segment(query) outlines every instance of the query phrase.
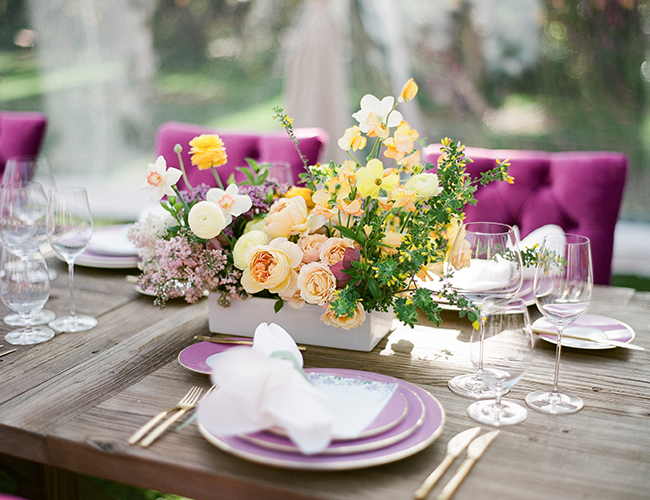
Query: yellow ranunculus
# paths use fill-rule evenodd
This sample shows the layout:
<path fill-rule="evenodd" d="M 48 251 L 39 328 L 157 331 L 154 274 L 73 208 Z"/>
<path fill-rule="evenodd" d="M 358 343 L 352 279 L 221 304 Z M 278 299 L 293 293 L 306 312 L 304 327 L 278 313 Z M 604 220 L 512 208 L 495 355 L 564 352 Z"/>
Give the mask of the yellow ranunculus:
<path fill-rule="evenodd" d="M 214 134 L 203 134 L 190 141 L 191 150 L 190 151 L 192 164 L 196 166 L 200 170 L 205 170 L 213 167 L 217 167 L 223 165 L 227 162 L 227 156 L 224 144 L 218 135 Z"/>
<path fill-rule="evenodd" d="M 365 167 L 361 167 L 356 173 L 357 181 L 357 188 L 360 194 L 365 197 L 377 198 L 382 188 L 388 192 L 397 185 L 399 181 L 399 176 L 393 169 L 384 171 L 384 167 L 380 160 L 376 159 L 371 159 Z"/>
<path fill-rule="evenodd" d="M 361 129 L 356 125 L 347 129 L 342 137 L 338 140 L 338 144 L 341 149 L 348 152 L 351 148 L 354 151 L 364 148 L 366 145 L 366 138 L 361 135 Z"/>
<path fill-rule="evenodd" d="M 411 77 L 405 84 L 398 99 L 399 102 L 407 102 L 412 100 L 416 95 L 418 91 L 418 86 Z"/>
<path fill-rule="evenodd" d="M 283 195 L 287 198 L 298 196 L 302 197 L 305 201 L 308 209 L 312 209 L 315 205 L 314 201 L 312 199 L 312 190 L 306 187 L 293 186 Z"/>

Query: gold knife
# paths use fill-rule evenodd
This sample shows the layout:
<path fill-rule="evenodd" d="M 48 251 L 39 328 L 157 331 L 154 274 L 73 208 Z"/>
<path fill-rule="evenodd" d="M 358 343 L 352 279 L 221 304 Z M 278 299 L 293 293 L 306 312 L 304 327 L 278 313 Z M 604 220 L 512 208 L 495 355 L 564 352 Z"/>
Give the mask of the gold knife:
<path fill-rule="evenodd" d="M 440 478 L 457 457 L 467 448 L 470 443 L 481 431 L 481 427 L 474 427 L 461 432 L 450 439 L 448 443 L 446 455 L 442 461 L 425 480 L 415 492 L 413 497 L 417 500 L 421 500 L 425 498 Z"/>
<path fill-rule="evenodd" d="M 561 337 L 571 339 L 610 345 L 618 347 L 636 350 L 645 350 L 644 347 L 629 343 L 606 338 L 593 338 L 568 334 L 564 332 Z M 556 336 L 558 335 L 557 331 L 535 327 L 533 330 L 537 335 L 547 335 Z"/>
<path fill-rule="evenodd" d="M 251 340 L 240 339 L 224 338 L 217 337 L 196 335 L 193 339 L 215 343 L 225 344 L 248 345 L 253 345 L 253 341 Z M 299 345 L 298 349 L 304 352 L 307 348 L 304 346 Z"/>
<path fill-rule="evenodd" d="M 482 455 L 494 439 L 499 435 L 500 431 L 496 430 L 482 435 L 474 439 L 468 446 L 467 457 L 458 469 L 455 474 L 439 495 L 436 500 L 449 500 L 468 473 L 476 462 Z"/>

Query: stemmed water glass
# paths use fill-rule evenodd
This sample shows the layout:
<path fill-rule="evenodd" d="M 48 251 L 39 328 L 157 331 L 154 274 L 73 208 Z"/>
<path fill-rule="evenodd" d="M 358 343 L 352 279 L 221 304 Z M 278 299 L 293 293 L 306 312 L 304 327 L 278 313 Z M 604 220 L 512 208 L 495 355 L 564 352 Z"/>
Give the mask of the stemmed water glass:
<path fill-rule="evenodd" d="M 470 358 L 477 370 L 478 375 L 488 388 L 495 392 L 495 400 L 480 400 L 473 403 L 467 409 L 468 415 L 479 422 L 494 426 L 511 425 L 523 421 L 527 415 L 526 409 L 520 405 L 511 401 L 502 400 L 502 396 L 508 392 L 524 375 L 531 363 L 533 350 L 532 332 L 527 307 L 522 299 L 516 298 L 509 300 L 490 297 L 482 302 L 480 329 L 473 332 L 470 342 Z"/>
<path fill-rule="evenodd" d="M 91 316 L 77 315 L 75 308 L 74 285 L 74 262 L 89 244 L 93 230 L 93 222 L 85 188 L 72 187 L 55 189 L 50 194 L 47 215 L 48 239 L 53 250 L 68 263 L 71 304 L 71 312 L 69 316 L 60 317 L 50 322 L 49 326 L 60 332 L 78 332 L 90 329 L 97 325 L 97 320 Z"/>
<path fill-rule="evenodd" d="M 550 235 L 545 238 L 539 251 L 538 262 L 535 273 L 534 286 L 535 301 L 539 310 L 557 329 L 556 358 L 552 391 L 536 391 L 527 395 L 525 399 L 528 406 L 535 410 L 549 414 L 572 414 L 583 408 L 584 404 L 580 398 L 568 392 L 560 392 L 558 386 L 562 339 L 565 327 L 580 317 L 589 307 L 593 285 L 593 273 L 589 238 L 578 235 L 568 234 L 566 235 Z"/>
<path fill-rule="evenodd" d="M 4 304 L 21 317 L 24 322 L 24 327 L 10 332 L 4 336 L 8 343 L 18 345 L 28 345 L 40 343 L 51 339 L 54 335 L 54 331 L 46 326 L 33 326 L 32 321 L 48 300 L 50 284 L 47 265 L 42 255 L 36 246 L 28 244 L 20 248 L 20 252 L 14 252 L 14 248 L 7 247 L 3 249 L 1 261 L 0 297 Z"/>
<path fill-rule="evenodd" d="M 461 228 L 453 243 L 446 270 L 451 288 L 474 303 L 479 308 L 485 297 L 494 297 L 508 299 L 516 295 L 522 285 L 522 261 L 516 234 L 511 226 L 505 224 L 488 222 L 474 222 L 465 224 Z M 448 382 L 449 389 L 459 395 L 475 399 L 494 398 L 495 393 L 487 388 L 477 373 L 456 376 Z M 476 370 L 481 371 L 480 362 Z"/>
<path fill-rule="evenodd" d="M 47 242 L 46 214 L 47 208 L 47 198 L 44 188 L 40 183 L 28 180 L 34 177 L 26 174 L 28 162 L 20 163 L 13 162 L 13 169 L 8 178 L 3 176 L 3 184 L 0 188 L 0 235 L 4 244 L 13 248 L 16 253 L 27 242 L 34 244 L 40 248 Z M 39 325 L 46 324 L 55 318 L 55 314 L 51 311 L 44 309 L 35 317 L 30 319 L 32 325 Z M 10 314 L 3 318 L 4 322 L 11 326 L 25 326 L 24 320 L 17 314 Z M 57 276 L 50 270 L 50 280 Z M 22 165 L 25 170 L 18 170 L 18 165 Z"/>
<path fill-rule="evenodd" d="M 55 182 L 54 177 L 45 156 L 28 156 L 15 156 L 8 159 L 5 166 L 2 177 L 2 185 L 14 185 L 23 184 L 27 182 L 37 182 L 42 185 L 47 195 L 50 191 L 55 188 Z"/>

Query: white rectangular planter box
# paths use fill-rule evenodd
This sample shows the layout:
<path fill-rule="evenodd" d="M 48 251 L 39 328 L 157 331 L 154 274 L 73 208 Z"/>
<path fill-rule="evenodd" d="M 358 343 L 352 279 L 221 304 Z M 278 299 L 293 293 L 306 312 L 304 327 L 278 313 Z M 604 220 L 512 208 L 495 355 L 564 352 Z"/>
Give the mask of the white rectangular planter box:
<path fill-rule="evenodd" d="M 276 323 L 287 331 L 297 343 L 362 351 L 371 351 L 390 330 L 394 318 L 394 314 L 375 312 L 367 315 L 364 324 L 355 329 L 346 330 L 324 324 L 320 318 L 324 311 L 322 307 L 306 304 L 301 309 L 296 309 L 287 304 L 276 314 L 274 310 L 275 300 L 255 297 L 244 300 L 233 300 L 230 307 L 224 308 L 218 305 L 216 293 L 208 296 L 209 306 L 209 328 L 211 332 L 249 337 L 253 337 L 255 330 L 260 323 Z"/>

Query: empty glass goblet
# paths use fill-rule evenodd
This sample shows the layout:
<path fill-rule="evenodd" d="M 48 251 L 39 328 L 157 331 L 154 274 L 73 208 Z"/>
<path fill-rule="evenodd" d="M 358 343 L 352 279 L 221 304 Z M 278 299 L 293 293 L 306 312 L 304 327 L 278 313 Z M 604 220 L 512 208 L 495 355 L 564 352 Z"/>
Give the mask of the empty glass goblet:
<path fill-rule="evenodd" d="M 473 302 L 478 308 L 485 297 L 513 298 L 521 287 L 523 276 L 521 255 L 516 234 L 511 226 L 505 224 L 488 222 L 474 222 L 465 224 L 461 227 L 452 247 L 447 265 L 446 274 L 450 275 L 449 282 L 452 289 Z M 478 375 L 474 373 L 455 376 L 447 383 L 451 391 L 459 395 L 475 399 L 493 398 L 496 394 L 487 388 Z M 481 369 L 479 364 L 477 370 Z"/>
<path fill-rule="evenodd" d="M 38 156 L 30 155 L 10 157 L 7 161 L 2 176 L 2 185 L 10 185 L 23 184 L 27 182 L 37 182 L 42 185 L 46 195 L 55 187 L 55 182 L 53 174 L 45 157 L 41 155 Z"/>
<path fill-rule="evenodd" d="M 7 178 L 3 178 L 3 184 L 0 188 L 0 235 L 5 245 L 12 246 L 14 252 L 20 251 L 26 242 L 37 245 L 41 249 L 47 242 L 46 213 L 47 209 L 47 197 L 42 185 L 28 180 L 27 167 L 30 163 L 26 161 L 22 163 L 13 162 L 13 173 Z M 38 325 L 47 324 L 57 316 L 51 311 L 43 308 L 36 317 L 30 319 L 31 325 Z M 24 320 L 17 314 L 10 314 L 3 318 L 4 322 L 11 326 L 25 326 Z M 51 280 L 55 278 L 56 274 L 53 270 L 49 270 Z M 23 166 L 25 170 L 18 169 L 19 164 Z M 22 173 L 26 174 L 24 178 L 20 177 Z"/>
<path fill-rule="evenodd" d="M 47 264 L 41 253 L 35 245 L 26 245 L 17 253 L 11 248 L 5 247 L 2 253 L 1 263 L 0 292 L 0 297 L 4 304 L 21 317 L 25 323 L 24 327 L 10 332 L 4 336 L 8 343 L 18 345 L 28 345 L 40 343 L 51 339 L 54 335 L 54 331 L 46 326 L 33 326 L 31 321 L 43 307 L 49 298 L 49 289 L 50 285 Z"/>
<path fill-rule="evenodd" d="M 558 386 L 562 339 L 565 327 L 580 317 L 589 307 L 593 285 L 593 273 L 589 238 L 579 235 L 568 234 L 564 235 L 550 235 L 545 238 L 539 252 L 534 282 L 534 291 L 537 307 L 547 320 L 557 327 L 556 357 L 552 391 L 535 391 L 526 396 L 526 404 L 533 409 L 548 414 L 572 414 L 583 408 L 584 404 L 580 398 L 568 392 L 560 392 Z"/>
<path fill-rule="evenodd" d="M 495 392 L 495 400 L 479 400 L 469 406 L 467 412 L 470 417 L 482 423 L 494 426 L 511 425 L 523 421 L 527 415 L 526 408 L 513 402 L 502 400 L 502 396 L 507 392 L 522 378 L 532 362 L 533 345 L 530 321 L 525 302 L 520 298 L 510 299 L 488 298 L 483 301 L 481 308 L 481 328 L 473 333 L 470 343 L 470 356 L 479 376 L 489 389 Z"/>
<path fill-rule="evenodd" d="M 68 187 L 70 188 L 57 188 L 50 193 L 47 216 L 48 239 L 53 250 L 68 263 L 71 303 L 71 311 L 69 316 L 60 317 L 50 322 L 49 326 L 60 332 L 78 332 L 90 329 L 97 325 L 97 320 L 89 315 L 76 315 L 74 291 L 74 262 L 89 244 L 93 230 L 93 222 L 85 188 Z"/>

